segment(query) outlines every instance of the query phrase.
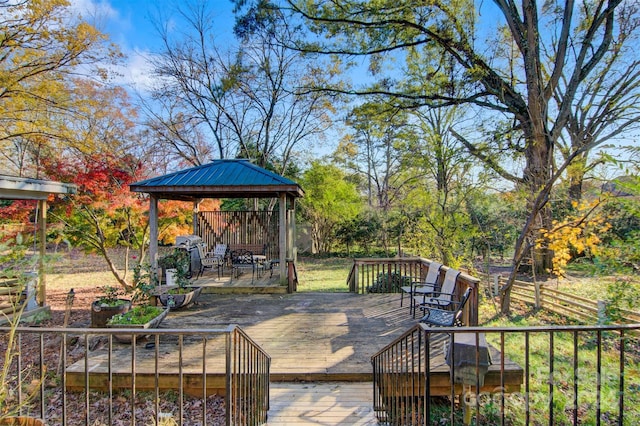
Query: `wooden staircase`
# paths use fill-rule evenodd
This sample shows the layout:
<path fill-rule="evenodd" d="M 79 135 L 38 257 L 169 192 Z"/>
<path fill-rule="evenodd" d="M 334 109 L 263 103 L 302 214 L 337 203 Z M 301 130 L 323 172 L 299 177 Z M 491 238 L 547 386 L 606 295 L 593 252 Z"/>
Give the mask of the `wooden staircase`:
<path fill-rule="evenodd" d="M 268 415 L 268 425 L 272 426 L 283 425 L 347 425 L 351 426 L 378 425 L 373 409 L 372 388 L 372 382 L 316 382 L 314 383 L 272 383 L 270 387 L 270 409 Z"/>

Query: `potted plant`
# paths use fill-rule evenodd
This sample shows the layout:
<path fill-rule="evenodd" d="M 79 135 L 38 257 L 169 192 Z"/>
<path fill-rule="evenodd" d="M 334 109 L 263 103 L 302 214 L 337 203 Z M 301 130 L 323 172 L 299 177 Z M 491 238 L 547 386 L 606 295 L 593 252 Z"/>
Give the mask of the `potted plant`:
<path fill-rule="evenodd" d="M 105 293 L 91 304 L 91 326 L 95 328 L 105 328 L 108 320 L 116 314 L 122 314 L 130 310 L 132 306 L 132 302 L 131 299 L 124 298 L 125 292 L 123 288 L 106 285 L 100 289 Z"/>
<path fill-rule="evenodd" d="M 175 248 L 172 252 L 159 260 L 159 264 L 166 271 L 168 290 L 158 295 L 158 299 L 162 305 L 172 309 L 178 309 L 189 305 L 195 301 L 201 292 L 201 287 L 194 287 L 189 285 L 190 267 L 190 255 L 186 250 Z M 172 283 L 169 282 L 169 276 L 172 276 Z"/>
<path fill-rule="evenodd" d="M 172 252 L 158 259 L 158 265 L 162 268 L 165 273 L 166 283 L 168 285 L 176 285 L 182 288 L 186 287 L 189 283 L 190 273 L 190 255 L 186 250 L 178 248 L 174 248 Z"/>
<path fill-rule="evenodd" d="M 129 328 L 140 329 L 157 328 L 168 313 L 170 309 L 159 306 L 153 306 L 149 304 L 150 297 L 152 293 L 158 285 L 159 280 L 156 271 L 146 264 L 143 265 L 139 264 L 134 269 L 134 278 L 135 288 L 132 299 L 135 306 L 125 313 L 115 315 L 108 320 L 107 326 L 113 328 Z M 117 340 L 124 343 L 129 343 L 133 339 L 131 334 L 122 334 L 118 333 L 113 335 Z"/>

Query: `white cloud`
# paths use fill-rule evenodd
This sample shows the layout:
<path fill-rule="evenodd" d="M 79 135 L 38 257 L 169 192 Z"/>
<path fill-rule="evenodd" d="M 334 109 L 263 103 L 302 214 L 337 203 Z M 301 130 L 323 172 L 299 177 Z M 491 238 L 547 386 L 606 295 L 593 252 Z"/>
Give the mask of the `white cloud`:
<path fill-rule="evenodd" d="M 152 83 L 152 68 L 148 60 L 151 55 L 148 44 L 152 39 L 153 30 L 150 23 L 146 18 L 148 14 L 146 7 L 154 2 L 138 1 L 124 2 L 116 8 L 112 2 L 105 0 L 71 0 L 71 6 L 74 11 L 90 22 L 100 31 L 108 35 L 111 42 L 118 46 L 125 57 L 124 63 L 118 67 L 106 66 L 118 75 L 113 79 L 113 83 L 131 88 L 142 93 L 149 91 Z"/>
<path fill-rule="evenodd" d="M 119 12 L 108 1 L 82 0 L 71 0 L 71 8 L 79 13 L 84 18 L 91 22 L 100 29 L 109 22 L 118 22 L 126 25 L 126 21 L 123 21 Z"/>
<path fill-rule="evenodd" d="M 127 53 L 127 57 L 126 64 L 117 70 L 120 75 L 116 82 L 121 85 L 131 87 L 139 92 L 147 92 L 151 89 L 155 79 L 152 76 L 152 66 L 149 60 L 152 54 L 149 52 L 136 49 Z"/>

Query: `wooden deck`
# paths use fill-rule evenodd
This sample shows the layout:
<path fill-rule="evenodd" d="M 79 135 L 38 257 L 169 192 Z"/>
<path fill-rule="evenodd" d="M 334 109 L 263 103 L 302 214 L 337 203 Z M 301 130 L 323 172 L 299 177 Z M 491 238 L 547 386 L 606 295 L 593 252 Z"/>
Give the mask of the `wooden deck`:
<path fill-rule="evenodd" d="M 239 277 L 232 277 L 231 272 L 229 268 L 225 268 L 221 277 L 218 277 L 217 271 L 206 270 L 203 276 L 192 279 L 192 284 L 203 287 L 202 293 L 227 294 L 287 294 L 287 285 L 280 285 L 280 276 L 278 270 L 275 268 L 272 274 L 270 270 L 263 271 L 259 274 L 253 274 L 246 272 L 242 273 Z"/>
<path fill-rule="evenodd" d="M 372 382 L 371 356 L 415 324 L 406 307 L 400 308 L 398 294 L 309 293 L 232 295 L 231 294 L 201 294 L 198 304 L 183 310 L 171 312 L 160 326 L 167 329 L 194 329 L 219 328 L 236 323 L 271 356 L 271 382 L 313 382 L 336 381 Z M 160 343 L 159 376 L 159 388 L 176 388 L 178 359 L 177 340 L 174 336 L 162 336 Z M 185 344 L 183 356 L 183 371 L 186 392 L 202 393 L 202 346 Z M 215 341 L 207 345 L 213 352 L 207 354 L 207 392 L 224 392 L 224 355 L 222 341 L 218 345 Z M 136 385 L 140 388 L 153 388 L 155 384 L 155 349 L 148 349 L 141 341 L 136 350 Z M 113 384 L 130 385 L 132 351 L 129 344 L 115 344 L 112 359 Z M 432 391 L 434 395 L 449 395 L 449 369 L 442 354 L 441 345 L 435 344 L 432 353 Z M 108 359 L 106 349 L 92 351 L 88 361 L 91 387 L 104 388 L 108 382 Z M 67 371 L 67 385 L 72 388 L 84 388 L 84 360 L 69 367 Z M 494 351 L 492 364 L 485 380 L 485 387 L 494 388 L 500 385 L 499 354 Z M 507 361 L 507 386 L 514 389 L 522 383 L 522 368 Z"/>
<path fill-rule="evenodd" d="M 280 426 L 324 425 L 349 426 L 371 426 L 379 424 L 373 409 L 372 382 L 325 382 L 321 383 L 272 383 L 270 390 L 270 407 L 267 425 Z"/>

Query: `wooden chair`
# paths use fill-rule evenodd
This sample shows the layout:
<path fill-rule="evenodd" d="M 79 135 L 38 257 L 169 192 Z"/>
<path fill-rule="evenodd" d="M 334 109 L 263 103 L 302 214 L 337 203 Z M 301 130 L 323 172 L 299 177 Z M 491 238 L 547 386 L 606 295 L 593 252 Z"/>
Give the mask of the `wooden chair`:
<path fill-rule="evenodd" d="M 428 271 L 424 280 L 424 281 L 413 281 L 410 286 L 401 286 L 401 308 L 403 305 L 404 294 L 407 293 L 410 299 L 416 295 L 426 295 L 434 292 L 438 281 L 442 264 L 438 262 L 432 261 L 429 265 Z M 415 304 L 412 303 L 410 307 L 412 315 Z"/>
<path fill-rule="evenodd" d="M 441 326 L 445 327 L 450 326 L 462 326 L 461 318 L 463 313 L 463 310 L 469 298 L 472 289 L 469 286 L 465 291 L 460 301 L 459 302 L 451 301 L 450 304 L 454 309 L 450 310 L 431 307 L 425 307 L 425 315 L 418 321 L 427 324 L 430 326 Z"/>
<path fill-rule="evenodd" d="M 457 279 L 461 271 L 451 268 L 446 271 L 440 291 L 435 292 L 435 291 L 428 294 L 413 296 L 413 316 L 415 319 L 415 313 L 418 308 L 424 311 L 426 307 L 432 307 L 444 309 L 449 308 L 452 302 L 452 298 L 456 289 Z"/>

